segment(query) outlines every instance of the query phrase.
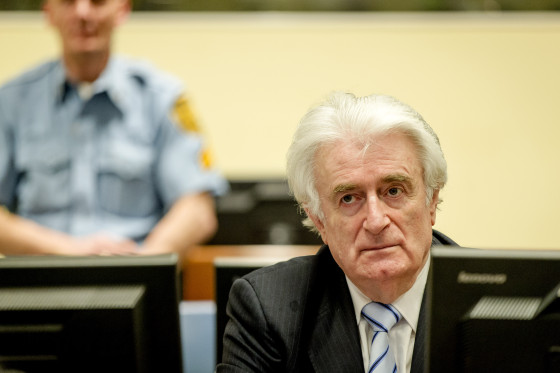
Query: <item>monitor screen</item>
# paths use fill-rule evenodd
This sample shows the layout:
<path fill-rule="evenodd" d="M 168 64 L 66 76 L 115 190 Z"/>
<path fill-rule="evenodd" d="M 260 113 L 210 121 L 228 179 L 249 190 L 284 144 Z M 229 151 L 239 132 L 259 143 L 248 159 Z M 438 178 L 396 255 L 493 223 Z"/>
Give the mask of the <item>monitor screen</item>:
<path fill-rule="evenodd" d="M 560 251 L 548 250 L 489 250 L 453 247 L 434 247 L 432 251 L 432 265 L 427 289 L 429 334 L 427 344 L 428 348 L 427 371 L 432 373 L 447 372 L 560 372 Z"/>
<path fill-rule="evenodd" d="M 47 256 L 7 257 L 0 259 L 0 371 L 29 372 L 182 372 L 179 319 L 180 281 L 177 255 L 134 257 L 69 257 Z"/>
<path fill-rule="evenodd" d="M 216 208 L 220 229 L 208 243 L 212 245 L 246 245 L 263 244 L 286 245 L 318 245 L 322 244 L 320 237 L 301 224 L 302 216 L 298 212 L 297 204 L 290 194 L 286 179 L 254 179 L 252 180 L 229 180 L 231 188 L 230 193 L 216 198 Z"/>

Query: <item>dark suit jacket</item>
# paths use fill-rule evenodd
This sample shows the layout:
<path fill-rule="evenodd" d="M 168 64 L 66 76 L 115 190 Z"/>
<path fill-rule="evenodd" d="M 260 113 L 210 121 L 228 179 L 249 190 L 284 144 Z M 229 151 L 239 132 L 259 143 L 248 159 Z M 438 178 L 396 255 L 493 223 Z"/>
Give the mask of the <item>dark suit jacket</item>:
<path fill-rule="evenodd" d="M 224 334 L 224 347 L 222 361 L 217 368 L 217 373 L 226 372 L 364 372 L 359 334 L 352 302 L 344 274 L 333 259 L 327 246 L 323 246 L 316 255 L 297 258 L 255 271 L 239 280 L 235 281 L 231 289 L 227 311 L 230 318 Z M 423 372 L 425 322 L 419 321 L 413 357 L 412 373 Z M 433 244 L 449 244 L 453 242 L 434 230 Z M 424 301 L 419 320 L 423 320 Z"/>

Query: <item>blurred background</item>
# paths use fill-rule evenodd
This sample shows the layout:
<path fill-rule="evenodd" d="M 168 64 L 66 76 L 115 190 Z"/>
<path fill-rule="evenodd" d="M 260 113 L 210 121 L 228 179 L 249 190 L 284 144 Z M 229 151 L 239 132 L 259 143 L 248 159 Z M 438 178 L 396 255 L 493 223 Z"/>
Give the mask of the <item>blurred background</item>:
<path fill-rule="evenodd" d="M 298 224 L 294 206 L 283 189 L 285 154 L 297 123 L 309 107 L 323 99 L 332 90 L 350 91 L 360 95 L 379 93 L 392 95 L 416 108 L 438 133 L 448 162 L 449 182 L 441 194 L 443 200 L 435 227 L 465 246 L 491 248 L 559 248 L 560 170 L 560 1 L 482 0 L 371 1 L 359 0 L 181 0 L 135 0 L 132 16 L 117 34 L 115 49 L 120 54 L 143 58 L 180 77 L 185 83 L 213 153 L 215 163 L 234 184 L 234 193 L 218 205 L 223 216 L 230 212 L 232 221 L 241 221 L 235 214 L 249 211 L 263 201 L 283 201 Z M 41 1 L 0 0 L 0 82 L 43 60 L 57 56 L 57 39 L 39 11 Z M 263 242 L 293 243 L 290 228 L 269 225 Z M 255 222 L 278 211 L 279 207 L 267 203 L 268 210 L 256 214 Z"/>
<path fill-rule="evenodd" d="M 549 11 L 560 10 L 560 0 L 401 0 L 397 1 L 391 0 L 134 0 L 134 10 L 145 11 L 268 11 L 272 10 L 285 11 L 465 11 L 488 10 L 519 11 L 529 10 L 534 11 Z M 3 0 L 0 9 L 5 10 L 36 10 L 43 0 Z"/>

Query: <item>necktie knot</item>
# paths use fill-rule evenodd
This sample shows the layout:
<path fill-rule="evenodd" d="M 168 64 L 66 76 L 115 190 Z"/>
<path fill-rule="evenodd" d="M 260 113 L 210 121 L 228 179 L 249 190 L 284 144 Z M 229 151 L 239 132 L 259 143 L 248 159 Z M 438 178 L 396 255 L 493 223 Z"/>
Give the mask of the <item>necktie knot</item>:
<path fill-rule="evenodd" d="M 388 332 L 401 318 L 400 313 L 391 305 L 384 304 L 376 302 L 371 302 L 363 307 L 362 312 L 361 310 L 362 315 L 366 320 L 372 327 L 374 331 Z"/>

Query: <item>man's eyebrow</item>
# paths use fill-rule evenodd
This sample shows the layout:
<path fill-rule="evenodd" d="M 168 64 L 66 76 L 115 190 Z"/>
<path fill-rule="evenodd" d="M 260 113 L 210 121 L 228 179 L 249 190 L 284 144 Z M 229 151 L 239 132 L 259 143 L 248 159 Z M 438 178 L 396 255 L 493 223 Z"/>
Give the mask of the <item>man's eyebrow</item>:
<path fill-rule="evenodd" d="M 354 190 L 358 187 L 357 186 L 356 184 L 338 184 L 333 190 L 332 194 L 335 195 L 341 193 Z"/>
<path fill-rule="evenodd" d="M 383 178 L 383 182 L 386 183 L 395 183 L 395 182 L 407 184 L 407 185 L 411 186 L 414 184 L 412 178 L 406 175 L 398 174 L 391 174 Z"/>
<path fill-rule="evenodd" d="M 405 184 L 411 188 L 414 184 L 413 179 L 407 175 L 399 174 L 392 174 L 385 176 L 381 181 L 386 184 L 395 183 L 401 183 Z M 340 184 L 334 187 L 332 192 L 332 196 L 336 196 L 338 194 L 356 190 L 358 187 L 358 185 L 353 183 L 348 183 L 346 184 Z"/>

